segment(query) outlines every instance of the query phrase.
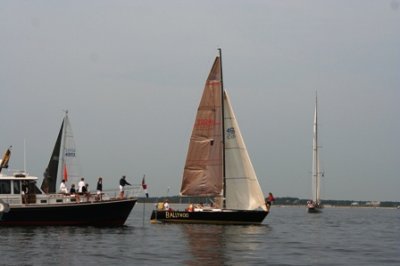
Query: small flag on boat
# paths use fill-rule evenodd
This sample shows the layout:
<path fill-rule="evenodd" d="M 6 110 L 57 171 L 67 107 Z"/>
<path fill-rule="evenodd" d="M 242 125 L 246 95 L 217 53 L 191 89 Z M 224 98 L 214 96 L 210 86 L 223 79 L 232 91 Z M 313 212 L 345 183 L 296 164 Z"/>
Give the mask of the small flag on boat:
<path fill-rule="evenodd" d="M 3 168 L 8 168 L 8 163 L 10 158 L 11 152 L 11 150 L 12 146 L 10 146 L 4 154 L 0 164 L 0 173 Z"/>
<path fill-rule="evenodd" d="M 144 174 L 142 181 L 142 187 L 145 193 L 147 199 L 149 196 L 149 195 L 147 191 L 147 184 L 145 182 L 145 176 Z"/>
<path fill-rule="evenodd" d="M 63 174 L 63 179 L 66 181 L 68 181 L 68 176 L 67 169 L 66 165 L 64 165 Z"/>

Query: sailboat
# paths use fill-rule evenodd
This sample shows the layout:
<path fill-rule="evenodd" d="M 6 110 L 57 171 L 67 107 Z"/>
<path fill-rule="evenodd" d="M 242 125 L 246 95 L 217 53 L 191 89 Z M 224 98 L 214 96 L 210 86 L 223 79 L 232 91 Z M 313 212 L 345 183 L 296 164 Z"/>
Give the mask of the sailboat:
<path fill-rule="evenodd" d="M 209 206 L 190 207 L 184 211 L 156 209 L 152 211 L 151 222 L 194 223 L 235 224 L 258 224 L 262 222 L 268 213 L 263 194 L 249 156 L 228 95 L 223 86 L 223 79 L 221 49 L 219 49 L 219 54 L 215 60 L 206 82 L 194 124 L 184 168 L 180 195 L 186 197 L 195 197 L 214 198 L 213 204 Z"/>
<path fill-rule="evenodd" d="M 62 193 L 57 190 L 62 179 L 68 183 L 75 182 L 78 176 L 75 145 L 70 122 L 66 112 L 48 165 L 46 169 L 41 187 L 37 187 L 38 177 L 29 175 L 24 171 L 17 171 L 10 175 L 3 175 L 0 167 L 0 226 L 37 226 L 52 225 L 95 226 L 122 226 L 126 221 L 137 201 L 137 195 L 140 189 L 137 185 L 125 190 L 125 197 L 117 197 L 118 191 L 105 191 L 99 195 L 95 193 Z M 8 163 L 10 156 L 10 148 L 4 155 Z M 5 169 L 6 162 L 0 165 Z"/>
<path fill-rule="evenodd" d="M 315 107 L 313 127 L 313 140 L 312 173 L 312 200 L 307 202 L 307 208 L 309 213 L 317 213 L 321 212 L 323 207 L 321 203 L 320 192 L 321 177 L 323 176 L 323 172 L 320 169 L 319 153 L 318 136 L 318 116 L 317 118 L 318 108 L 317 96 L 316 94 L 315 103 Z"/>
<path fill-rule="evenodd" d="M 57 193 L 57 187 L 63 179 L 66 183 L 76 183 L 80 180 L 78 180 L 81 176 L 79 169 L 79 165 L 77 157 L 75 143 L 72 129 L 70 121 L 68 115 L 68 111 L 65 111 L 65 115 L 51 156 L 47 167 L 44 173 L 44 178 L 42 182 L 41 189 L 46 193 Z"/>

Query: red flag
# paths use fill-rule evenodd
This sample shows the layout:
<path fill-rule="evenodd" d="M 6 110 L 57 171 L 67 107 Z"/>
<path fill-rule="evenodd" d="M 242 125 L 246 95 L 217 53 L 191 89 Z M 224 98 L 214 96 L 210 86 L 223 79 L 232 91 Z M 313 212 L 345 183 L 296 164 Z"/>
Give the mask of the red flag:
<path fill-rule="evenodd" d="M 63 177 L 66 182 L 68 180 L 68 176 L 67 169 L 66 165 L 64 165 L 63 173 Z"/>
<path fill-rule="evenodd" d="M 145 182 L 145 176 L 144 174 L 142 181 L 142 187 L 145 193 L 147 199 L 148 197 L 149 199 L 149 195 L 147 191 L 147 184 Z"/>
<path fill-rule="evenodd" d="M 145 176 L 144 174 L 142 181 L 142 186 L 143 190 L 146 190 L 147 188 L 147 184 L 145 182 Z"/>

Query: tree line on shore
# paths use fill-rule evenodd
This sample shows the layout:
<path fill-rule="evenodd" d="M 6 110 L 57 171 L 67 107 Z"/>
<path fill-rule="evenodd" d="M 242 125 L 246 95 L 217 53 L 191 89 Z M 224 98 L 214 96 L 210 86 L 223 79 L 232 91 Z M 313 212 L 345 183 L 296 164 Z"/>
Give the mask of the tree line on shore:
<path fill-rule="evenodd" d="M 400 206 L 400 202 L 392 201 L 366 201 L 344 200 L 322 200 L 323 205 L 330 206 L 347 207 L 390 207 L 397 208 Z M 138 199 L 138 202 L 143 203 L 154 203 L 162 201 L 168 199 L 169 203 L 176 204 L 202 203 L 207 204 L 212 204 L 212 198 L 196 197 L 165 196 L 166 197 L 150 197 L 148 198 L 142 197 Z M 294 197 L 276 197 L 275 200 L 274 205 L 293 206 L 306 206 L 308 199 L 302 199 Z"/>

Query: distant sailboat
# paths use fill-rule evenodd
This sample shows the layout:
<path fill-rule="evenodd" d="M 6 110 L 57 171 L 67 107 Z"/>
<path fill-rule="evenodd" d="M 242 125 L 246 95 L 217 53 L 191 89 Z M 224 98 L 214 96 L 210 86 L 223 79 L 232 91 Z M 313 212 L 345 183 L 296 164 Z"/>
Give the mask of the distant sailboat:
<path fill-rule="evenodd" d="M 79 169 L 79 165 L 76 152 L 75 142 L 73 136 L 72 128 L 68 116 L 68 111 L 66 111 L 65 116 L 62 122 L 60 130 L 51 156 L 47 167 L 44 174 L 44 178 L 42 183 L 41 188 L 45 193 L 53 193 L 57 192 L 58 185 L 60 184 L 61 180 L 69 181 L 73 182 L 77 182 L 81 175 Z"/>
<path fill-rule="evenodd" d="M 223 87 L 221 50 L 216 58 L 207 80 L 198 109 L 190 141 L 182 180 L 181 191 L 181 196 L 198 197 L 214 197 L 214 206 L 191 208 L 184 211 L 154 210 L 151 217 L 152 222 L 207 223 L 236 224 L 254 224 L 261 223 L 268 213 L 265 203 L 263 194 L 246 148 L 227 93 Z"/>
<path fill-rule="evenodd" d="M 316 94 L 315 103 L 314 121 L 313 126 L 313 150 L 312 173 L 312 201 L 307 202 L 307 208 L 309 213 L 316 213 L 321 212 L 323 207 L 321 203 L 320 192 L 321 177 L 323 176 L 323 172 L 321 172 L 320 165 L 319 156 L 318 133 L 318 119 L 317 115 L 318 111 L 317 95 Z"/>

